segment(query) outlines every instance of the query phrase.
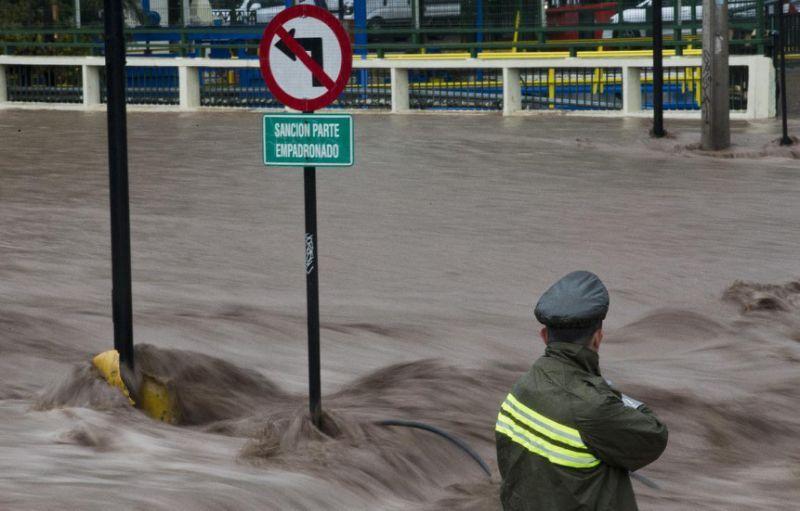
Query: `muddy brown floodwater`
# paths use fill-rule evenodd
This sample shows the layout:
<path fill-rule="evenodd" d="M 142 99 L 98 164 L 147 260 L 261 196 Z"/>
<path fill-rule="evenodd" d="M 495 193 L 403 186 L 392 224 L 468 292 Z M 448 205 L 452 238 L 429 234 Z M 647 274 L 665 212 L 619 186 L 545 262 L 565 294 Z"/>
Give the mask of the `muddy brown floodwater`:
<path fill-rule="evenodd" d="M 800 507 L 800 240 L 800 150 L 776 149 L 777 123 L 734 124 L 736 148 L 722 159 L 685 149 L 698 138 L 697 123 L 667 121 L 672 139 L 649 141 L 646 120 L 478 115 L 356 116 L 357 159 L 355 168 L 318 171 L 323 395 L 328 436 L 310 428 L 305 419 L 306 364 L 302 176 L 297 170 L 265 169 L 260 163 L 260 116 L 256 113 L 133 113 L 129 117 L 135 332 L 139 365 L 169 381 L 179 398 L 183 421 L 179 427 L 156 423 L 132 409 L 89 368 L 90 356 L 111 347 L 109 233 L 104 113 L 4 110 L 0 120 L 0 509 L 335 510 L 371 509 L 499 510 L 493 427 L 498 406 L 512 382 L 542 351 L 531 306 L 549 284 L 568 271 L 587 268 L 603 277 L 613 298 L 600 360 L 605 374 L 626 392 L 651 405 L 670 427 L 670 443 L 662 458 L 642 472 L 662 485 L 660 492 L 635 483 L 642 510 L 788 510 Z M 430 432 L 375 426 L 382 419 L 420 420 L 467 440 L 492 466 L 490 481 L 466 455 Z"/>

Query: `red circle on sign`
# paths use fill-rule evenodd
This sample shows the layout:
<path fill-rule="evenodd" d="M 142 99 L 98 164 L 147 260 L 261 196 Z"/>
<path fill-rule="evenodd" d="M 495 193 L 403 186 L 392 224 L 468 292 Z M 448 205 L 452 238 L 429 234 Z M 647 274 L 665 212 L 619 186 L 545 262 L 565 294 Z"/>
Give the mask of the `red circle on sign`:
<path fill-rule="evenodd" d="M 324 9 L 313 5 L 301 5 L 288 8 L 279 13 L 268 25 L 265 29 L 259 47 L 259 56 L 261 73 L 268 88 L 278 101 L 291 108 L 305 112 L 320 109 L 332 103 L 341 93 L 349 80 L 352 66 L 352 53 L 348 35 L 340 23 L 331 13 Z M 279 32 L 287 33 L 282 26 L 291 19 L 309 17 L 314 18 L 322 22 L 330 28 L 336 37 L 341 51 L 341 68 L 337 77 L 333 80 L 328 80 L 333 83 L 326 93 L 314 99 L 298 98 L 291 95 L 291 91 L 286 91 L 277 83 L 271 68 L 269 58 L 270 46 L 275 36 L 286 42 Z M 303 62 L 303 57 L 297 54 Z"/>

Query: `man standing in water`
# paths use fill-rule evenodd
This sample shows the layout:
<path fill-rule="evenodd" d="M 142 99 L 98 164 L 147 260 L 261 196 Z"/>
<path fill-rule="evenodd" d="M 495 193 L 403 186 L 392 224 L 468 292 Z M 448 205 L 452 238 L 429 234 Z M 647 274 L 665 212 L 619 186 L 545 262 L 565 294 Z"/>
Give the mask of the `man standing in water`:
<path fill-rule="evenodd" d="M 501 500 L 505 511 L 634 511 L 638 508 L 628 474 L 656 460 L 665 449 L 668 435 L 666 426 L 645 405 L 626 396 L 615 389 L 600 375 L 598 351 L 603 337 L 602 322 L 608 312 L 609 298 L 607 289 L 597 276 L 590 272 L 578 271 L 566 275 L 544 293 L 535 308 L 535 316 L 544 326 L 540 334 L 546 346 L 545 353 L 515 385 L 502 404 L 496 425 L 497 458 L 502 479 Z"/>

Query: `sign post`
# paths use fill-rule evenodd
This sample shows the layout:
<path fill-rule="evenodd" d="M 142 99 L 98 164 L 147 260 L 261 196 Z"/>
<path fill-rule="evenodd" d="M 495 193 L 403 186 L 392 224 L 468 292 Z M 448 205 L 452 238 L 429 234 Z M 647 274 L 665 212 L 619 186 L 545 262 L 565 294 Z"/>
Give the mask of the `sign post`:
<path fill-rule="evenodd" d="M 120 365 L 125 364 L 132 370 L 134 366 L 132 314 L 131 267 L 127 143 L 125 81 L 125 43 L 123 31 L 123 12 L 121 0 L 105 0 L 105 58 L 107 90 L 107 109 L 110 199 L 112 267 L 112 312 L 114 332 L 114 348 L 119 354 Z"/>
<path fill-rule="evenodd" d="M 316 204 L 316 166 L 348 166 L 353 164 L 352 118 L 345 115 L 313 115 L 314 111 L 330 104 L 341 94 L 350 78 L 352 55 L 348 34 L 336 18 L 325 9 L 309 5 L 301 5 L 286 9 L 276 16 L 265 29 L 259 48 L 260 66 L 266 85 L 279 102 L 303 114 L 265 115 L 263 121 L 263 156 L 265 166 L 303 166 L 305 214 L 304 263 L 306 272 L 310 416 L 313 423 L 320 428 L 322 418 L 320 364 L 320 334 L 318 278 L 318 250 Z"/>
<path fill-rule="evenodd" d="M 317 237 L 316 198 L 316 169 L 312 166 L 305 166 L 304 171 L 305 236 L 305 268 L 306 276 L 308 349 L 310 418 L 317 427 L 321 427 L 321 389 L 320 338 L 319 308 L 318 273 L 317 255 L 318 251 Z"/>
<path fill-rule="evenodd" d="M 663 4 L 662 0 L 655 0 L 652 2 L 653 8 L 652 18 L 653 34 L 653 110 L 654 120 L 652 136 L 656 138 L 663 138 L 665 134 L 663 122 L 663 14 L 662 8 Z"/>
<path fill-rule="evenodd" d="M 785 146 L 792 145 L 793 141 L 788 134 L 786 79 L 786 54 L 785 56 L 786 44 L 787 13 L 790 4 L 783 1 L 785 0 L 780 0 L 777 5 L 778 11 L 779 37 L 780 78 L 779 89 L 781 106 L 782 126 L 782 135 L 780 141 L 780 145 Z"/>

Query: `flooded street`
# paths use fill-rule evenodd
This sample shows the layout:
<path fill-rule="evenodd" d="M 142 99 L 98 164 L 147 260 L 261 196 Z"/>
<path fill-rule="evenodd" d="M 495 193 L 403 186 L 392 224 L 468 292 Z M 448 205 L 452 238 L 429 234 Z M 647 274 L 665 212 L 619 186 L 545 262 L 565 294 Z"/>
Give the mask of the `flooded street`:
<path fill-rule="evenodd" d="M 709 157 L 686 147 L 699 141 L 699 122 L 666 120 L 671 139 L 649 140 L 647 120 L 542 116 L 454 115 L 355 115 L 356 165 L 351 169 L 318 169 L 318 194 L 323 403 L 333 437 L 311 430 L 305 421 L 307 380 L 302 170 L 266 168 L 261 164 L 261 115 L 253 112 L 130 113 L 129 120 L 134 337 L 142 365 L 169 380 L 179 396 L 184 425 L 158 424 L 132 408 L 89 369 L 91 357 L 112 347 L 110 246 L 105 113 L 0 110 L 0 474 L 0 510 L 116 509 L 255 510 L 354 509 L 499 510 L 493 427 L 499 405 L 513 382 L 543 351 L 532 309 L 539 296 L 554 280 L 577 268 L 596 272 L 611 290 L 611 305 L 599 361 L 604 374 L 627 393 L 650 405 L 670 428 L 670 442 L 662 458 L 641 472 L 661 484 L 660 491 L 634 482 L 641 510 L 769 510 L 797 508 L 800 495 L 800 268 L 800 148 L 777 148 L 778 122 L 735 123 L 730 158 Z M 416 420 L 435 425 L 469 442 L 491 466 L 491 481 L 463 452 L 428 432 L 375 425 L 385 419 Z M 789 132 L 800 135 L 800 123 L 792 121 Z"/>

